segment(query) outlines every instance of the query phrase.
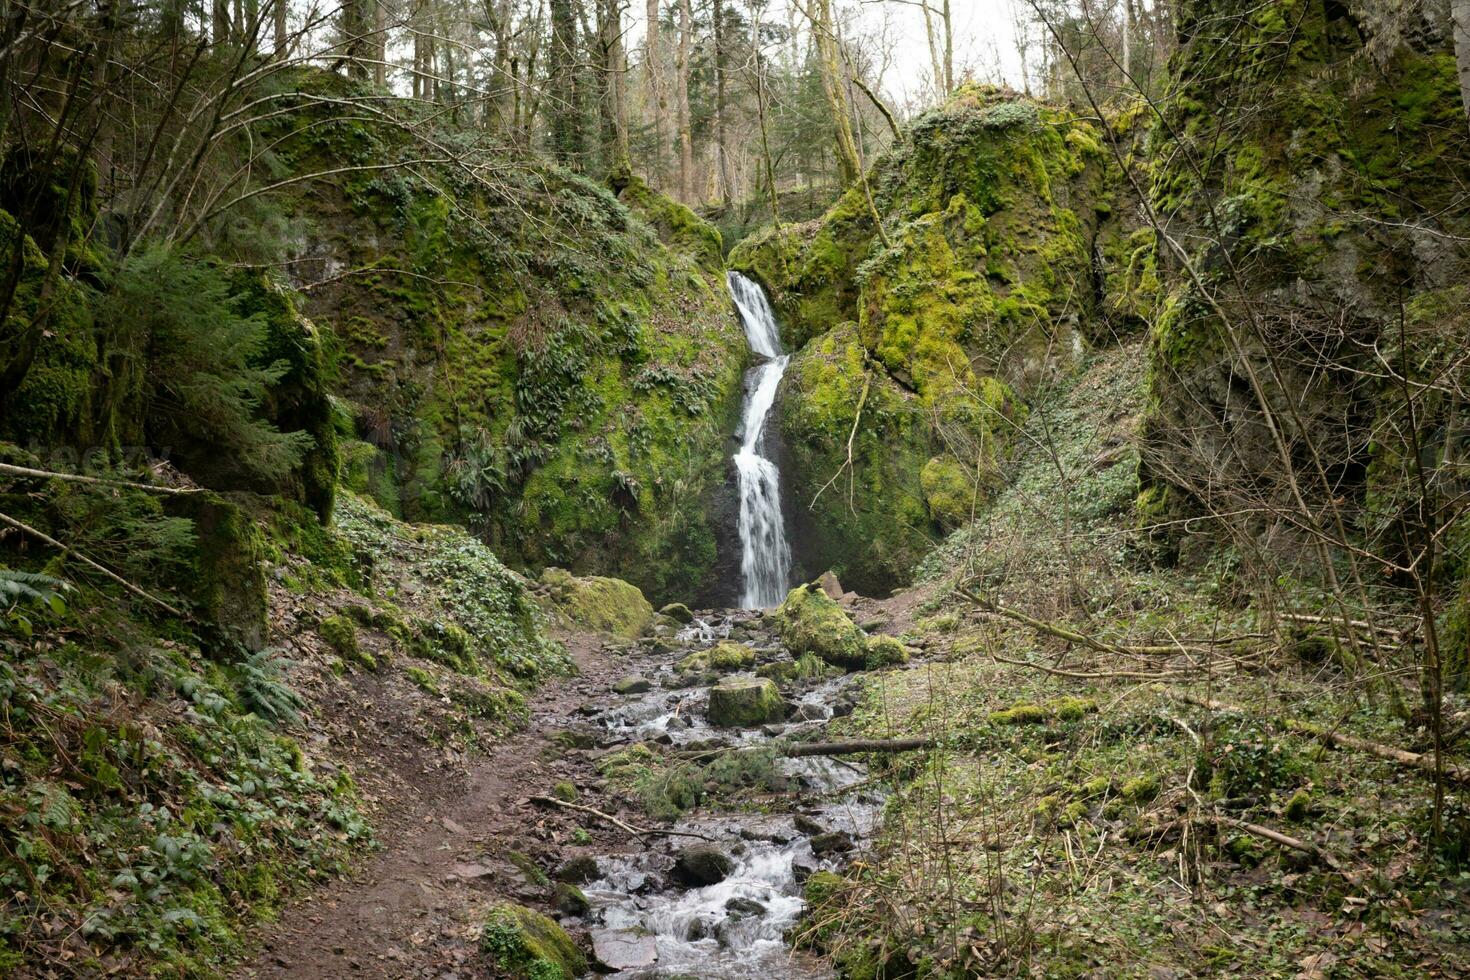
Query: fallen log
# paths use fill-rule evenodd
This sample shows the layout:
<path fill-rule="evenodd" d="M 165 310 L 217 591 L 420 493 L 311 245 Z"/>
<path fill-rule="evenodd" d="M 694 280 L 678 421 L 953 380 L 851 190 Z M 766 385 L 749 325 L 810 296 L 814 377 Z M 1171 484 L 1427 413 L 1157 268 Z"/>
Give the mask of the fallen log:
<path fill-rule="evenodd" d="M 780 751 L 787 757 L 834 756 L 869 753 L 891 753 L 928 750 L 936 747 L 937 741 L 931 738 L 911 738 L 878 740 L 859 739 L 824 742 L 794 743 L 785 747 Z"/>
<path fill-rule="evenodd" d="M 1313 738 L 1333 746 L 1361 751 L 1409 768 L 1415 768 L 1434 777 L 1438 768 L 1433 755 L 1415 752 L 1333 731 L 1288 716 L 1264 719 L 1290 732 Z M 1239 713 L 1249 715 L 1254 713 L 1242 707 L 1184 692 L 1169 692 L 1176 699 L 1211 711 Z M 1442 769 L 1444 780 L 1464 786 L 1470 786 L 1470 768 L 1444 762 Z"/>

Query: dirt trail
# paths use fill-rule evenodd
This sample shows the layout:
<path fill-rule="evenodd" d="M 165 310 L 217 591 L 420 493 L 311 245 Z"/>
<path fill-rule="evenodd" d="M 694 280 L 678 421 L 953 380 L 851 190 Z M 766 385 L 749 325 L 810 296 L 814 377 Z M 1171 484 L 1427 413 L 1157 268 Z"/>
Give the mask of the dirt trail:
<path fill-rule="evenodd" d="M 618 678 L 637 673 L 652 675 L 688 650 L 660 643 L 608 647 L 598 636 L 579 634 L 563 637 L 580 673 L 575 677 L 552 680 L 528 699 L 529 724 L 482 754 L 465 756 L 432 747 L 417 735 L 415 711 L 370 673 L 351 674 L 352 694 L 325 703 L 309 737 L 322 754 L 350 768 L 374 810 L 372 818 L 380 850 L 362 859 L 349 875 L 297 896 L 276 921 L 259 929 L 257 950 L 233 971 L 239 978 L 466 978 L 495 976 L 477 953 L 477 938 L 487 905 L 500 897 L 543 909 L 549 893 L 544 876 L 572 857 L 636 853 L 644 846 L 625 831 L 589 816 L 530 803 L 528 796 L 549 794 L 557 782 L 572 782 L 582 802 L 637 825 L 648 821 L 637 805 L 608 794 L 594 763 L 601 747 L 628 741 L 611 735 L 588 717 L 628 701 L 611 690 Z M 844 597 L 854 618 L 877 616 L 897 633 L 911 622 L 921 597 L 912 592 L 881 601 Z M 555 736 L 569 731 L 582 733 L 581 748 Z"/>
<path fill-rule="evenodd" d="M 237 977 L 468 977 L 492 975 L 476 960 L 475 937 L 479 911 L 492 897 L 505 896 L 522 901 L 545 894 L 510 858 L 512 851 L 534 856 L 551 845 L 561 850 L 577 823 L 559 812 L 548 812 L 525 800 L 564 779 L 580 785 L 594 778 L 591 762 L 580 752 L 567 752 L 550 740 L 553 733 L 575 725 L 578 707 L 605 697 L 614 681 L 653 657 L 606 653 L 596 638 L 575 635 L 567 641 L 581 674 L 549 683 L 529 699 L 530 724 L 456 772 L 422 764 L 416 773 L 406 754 L 392 751 L 392 741 L 408 737 L 386 704 L 380 714 L 355 717 L 350 733 L 358 744 L 357 777 L 378 800 L 374 823 L 381 849 L 344 878 L 300 896 L 283 911 L 278 921 L 262 927 L 258 952 L 236 968 Z M 615 850 L 629 843 L 616 829 L 586 825 L 593 838 L 587 849 Z M 396 765 L 400 771 L 379 773 L 369 771 L 374 763 Z"/>

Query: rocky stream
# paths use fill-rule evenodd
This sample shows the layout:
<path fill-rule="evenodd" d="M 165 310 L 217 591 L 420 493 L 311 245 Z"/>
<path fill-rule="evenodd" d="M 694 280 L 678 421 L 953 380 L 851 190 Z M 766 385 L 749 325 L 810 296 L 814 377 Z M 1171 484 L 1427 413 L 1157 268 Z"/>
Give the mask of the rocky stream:
<path fill-rule="evenodd" d="M 592 729 L 600 757 L 607 760 L 640 744 L 694 759 L 731 750 L 756 755 L 766 751 L 782 793 L 720 795 L 714 804 L 693 809 L 643 846 L 582 863 L 567 876 L 582 879 L 588 904 L 578 923 L 589 930 L 598 961 L 621 977 L 812 978 L 832 975 L 820 961 L 792 951 L 787 939 L 803 908 L 802 885 L 812 873 L 841 866 L 874 826 L 881 799 L 865 788 L 866 769 L 843 759 L 779 757 L 779 744 L 821 736 L 832 718 L 851 712 L 856 698 L 855 677 L 826 670 L 803 678 L 760 612 L 724 611 L 699 616 L 681 629 L 641 641 L 646 673 L 623 677 L 609 693 L 578 709 Z"/>

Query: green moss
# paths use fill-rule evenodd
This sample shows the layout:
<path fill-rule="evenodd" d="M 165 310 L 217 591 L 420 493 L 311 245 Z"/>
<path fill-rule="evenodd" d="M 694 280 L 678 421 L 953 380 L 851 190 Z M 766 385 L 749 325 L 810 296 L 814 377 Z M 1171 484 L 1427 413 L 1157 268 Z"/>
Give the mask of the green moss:
<path fill-rule="evenodd" d="M 901 641 L 894 637 L 885 635 L 877 635 L 866 638 L 866 666 L 871 669 L 899 665 L 908 662 L 908 653 Z"/>
<path fill-rule="evenodd" d="M 1047 710 L 1039 705 L 1028 703 L 1018 703 L 1006 709 L 991 712 L 989 718 L 992 723 L 1004 725 L 1028 725 L 1045 724 L 1050 716 Z"/>
<path fill-rule="evenodd" d="M 551 795 L 555 798 L 567 802 L 575 802 L 578 797 L 578 793 L 575 785 L 566 781 L 556 783 L 552 788 Z"/>
<path fill-rule="evenodd" d="M 1145 774 L 1126 781 L 1119 787 L 1119 794 L 1123 799 L 1136 804 L 1142 804 L 1151 800 L 1158 795 L 1160 788 L 1160 778 L 1155 774 Z"/>
<path fill-rule="evenodd" d="M 1082 719 L 1085 715 L 1098 711 L 1098 703 L 1092 698 L 1066 697 L 1049 703 L 1046 707 L 1061 721 L 1076 721 Z"/>
<path fill-rule="evenodd" d="M 213 493 L 173 495 L 164 502 L 167 514 L 188 519 L 193 523 L 197 540 L 188 577 L 176 584 L 180 592 L 189 598 L 204 621 L 215 626 L 226 640 L 238 642 L 252 651 L 264 648 L 268 635 L 268 596 L 265 572 L 266 542 L 256 522 L 239 504 Z"/>
<path fill-rule="evenodd" d="M 1312 801 L 1309 793 L 1305 789 L 1296 791 L 1283 807 L 1283 817 L 1293 822 L 1300 822 L 1306 819 L 1309 815 Z"/>
<path fill-rule="evenodd" d="M 868 651 L 865 637 L 837 603 L 815 584 L 808 584 L 792 589 L 777 612 L 781 639 L 794 656 L 812 654 L 831 664 L 848 669 L 861 669 L 867 665 Z"/>
<path fill-rule="evenodd" d="M 416 686 L 425 692 L 436 696 L 440 694 L 439 688 L 434 676 L 424 669 L 411 665 L 405 668 L 405 676 Z"/>
<path fill-rule="evenodd" d="M 549 567 L 541 575 L 540 582 L 548 591 L 552 607 L 569 623 L 577 627 L 606 633 L 625 639 L 634 639 L 642 635 L 652 623 L 654 616 L 653 607 L 636 586 L 618 579 L 596 576 L 579 578 L 562 569 Z"/>
<path fill-rule="evenodd" d="M 345 615 L 337 614 L 325 618 L 318 624 L 317 633 L 326 644 L 344 661 L 357 664 L 371 671 L 376 670 L 378 665 L 373 655 L 362 649 L 358 643 L 357 630 L 351 618 Z"/>
<path fill-rule="evenodd" d="M 785 703 L 773 681 L 768 678 L 745 679 L 741 678 L 728 678 L 709 690 L 708 718 L 713 725 L 729 727 L 751 727 L 781 721 L 785 715 Z"/>
<path fill-rule="evenodd" d="M 571 980 L 587 970 L 586 958 L 568 934 L 551 919 L 526 907 L 507 902 L 499 902 L 489 912 L 481 936 L 481 950 L 490 965 L 506 976 L 522 980 Z"/>
<path fill-rule="evenodd" d="M 687 655 L 677 663 L 676 668 L 679 672 L 706 672 L 711 671 L 726 672 L 750 669 L 755 666 L 756 656 L 754 650 L 743 644 L 731 641 L 722 641 L 714 647 Z"/>

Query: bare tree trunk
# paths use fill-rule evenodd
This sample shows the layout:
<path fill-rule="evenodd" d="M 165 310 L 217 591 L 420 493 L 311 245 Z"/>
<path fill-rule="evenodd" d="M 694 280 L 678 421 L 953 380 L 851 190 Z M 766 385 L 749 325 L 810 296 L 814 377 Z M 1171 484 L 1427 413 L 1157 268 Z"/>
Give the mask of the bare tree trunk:
<path fill-rule="evenodd" d="M 645 103 L 653 121 L 654 142 L 650 170 L 653 182 L 661 186 L 666 173 L 664 163 L 668 143 L 667 104 L 666 89 L 660 68 L 660 0 L 647 0 L 646 7 L 645 66 Z"/>
<path fill-rule="evenodd" d="M 550 118 L 551 141 L 553 153 L 558 162 L 566 166 L 576 166 L 581 159 L 580 130 L 576 85 L 577 18 L 573 0 L 551 0 L 552 43 L 550 69 L 550 95 L 553 101 Z"/>
<path fill-rule="evenodd" d="M 229 37 L 230 23 L 229 7 L 228 0 L 213 0 L 211 10 L 211 35 L 214 45 L 220 46 L 226 43 Z"/>
<path fill-rule="evenodd" d="M 953 91 L 955 87 L 953 47 L 953 21 L 951 7 L 951 0 L 943 0 L 942 9 L 942 18 L 944 49 L 944 71 L 946 94 Z"/>
<path fill-rule="evenodd" d="M 861 166 L 850 118 L 850 111 L 845 92 L 830 0 L 813 0 L 810 13 L 824 90 L 832 116 L 835 132 L 835 152 L 840 186 L 845 188 L 857 180 L 861 172 Z"/>
<path fill-rule="evenodd" d="M 727 128 L 728 105 L 725 69 L 726 53 L 723 28 L 724 6 L 722 0 L 712 0 L 713 15 L 714 66 L 716 82 L 715 122 L 717 155 L 722 199 L 727 206 L 733 204 L 735 195 L 729 157 L 729 148 Z"/>
<path fill-rule="evenodd" d="M 386 88 L 387 82 L 386 64 L 387 52 L 387 0 L 372 0 L 374 9 L 373 28 L 374 34 L 371 48 L 374 58 L 373 75 L 375 86 L 380 89 Z"/>
<path fill-rule="evenodd" d="M 284 59 L 287 53 L 288 45 L 288 24 L 287 17 L 289 0 L 272 0 L 273 6 L 273 49 L 276 59 Z"/>
<path fill-rule="evenodd" d="M 679 23 L 680 31 L 677 50 L 676 81 L 676 105 L 680 147 L 679 176 L 680 199 L 686 204 L 694 201 L 693 180 L 693 149 L 691 116 L 689 100 L 689 72 L 693 27 L 690 0 L 679 0 Z"/>
<path fill-rule="evenodd" d="M 1467 124 L 1470 124 L 1470 0 L 1451 0 L 1451 10 L 1453 25 L 1453 37 L 1457 71 L 1463 107 L 1467 117 Z"/>
<path fill-rule="evenodd" d="M 941 101 L 948 93 L 944 77 L 943 65 L 939 52 L 939 47 L 936 35 L 932 9 L 929 4 L 929 0 L 921 0 L 920 5 L 922 11 L 928 48 L 931 61 L 931 68 L 936 94 Z"/>

